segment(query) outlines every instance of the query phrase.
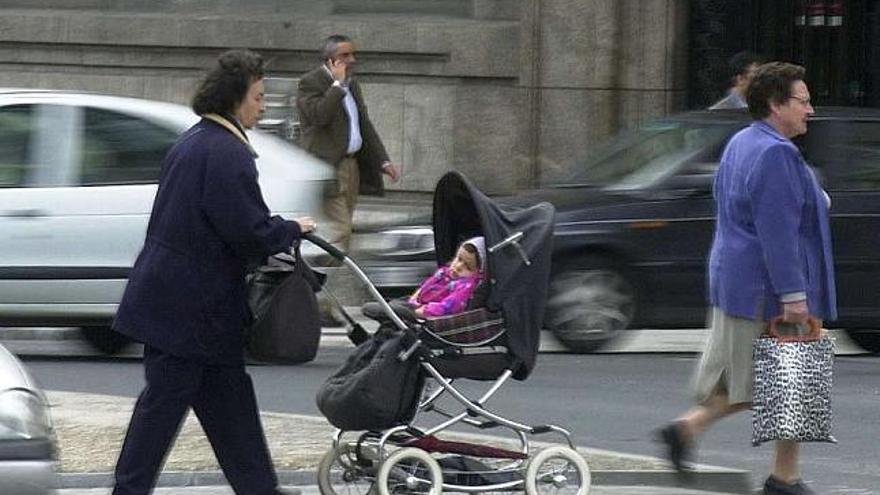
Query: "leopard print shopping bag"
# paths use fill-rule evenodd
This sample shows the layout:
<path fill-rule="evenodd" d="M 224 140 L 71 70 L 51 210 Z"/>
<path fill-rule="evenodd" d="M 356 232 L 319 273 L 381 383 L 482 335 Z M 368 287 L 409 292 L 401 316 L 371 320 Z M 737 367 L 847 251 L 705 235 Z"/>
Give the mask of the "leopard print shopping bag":
<path fill-rule="evenodd" d="M 772 321 L 768 333 L 754 340 L 754 368 L 752 442 L 755 446 L 771 440 L 790 440 L 800 442 L 837 442 L 831 433 L 832 423 L 831 390 L 834 355 L 834 341 L 822 331 L 818 320 L 810 319 L 810 334 L 802 337 L 780 336 L 776 328 L 781 319 Z"/>

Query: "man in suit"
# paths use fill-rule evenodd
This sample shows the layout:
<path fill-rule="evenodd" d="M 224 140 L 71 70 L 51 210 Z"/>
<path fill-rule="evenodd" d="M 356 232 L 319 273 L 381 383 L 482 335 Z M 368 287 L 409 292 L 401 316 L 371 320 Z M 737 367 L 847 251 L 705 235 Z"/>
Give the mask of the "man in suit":
<path fill-rule="evenodd" d="M 151 492 L 167 453 L 189 409 L 193 410 L 207 435 L 225 475 L 236 494 L 267 495 L 286 493 L 277 488 L 277 480 L 261 425 L 252 382 L 244 367 L 242 329 L 249 318 L 245 279 L 246 267 L 276 253 L 289 250 L 293 242 L 316 227 L 313 218 L 305 217 L 292 221 L 271 215 L 260 193 L 253 151 L 244 130 L 254 127 L 263 112 L 263 60 L 250 51 L 232 51 L 222 54 L 197 91 L 191 107 L 203 119 L 184 133 L 172 147 L 165 159 L 143 249 L 135 263 L 113 325 L 115 330 L 143 343 L 146 385 L 137 401 L 115 471 L 114 495 L 144 495 Z"/>
<path fill-rule="evenodd" d="M 334 222 L 337 231 L 327 239 L 343 251 L 348 251 L 351 234 L 353 215 L 359 193 L 381 195 L 384 191 L 382 174 L 388 175 L 394 183 L 399 179 L 400 171 L 390 160 L 382 142 L 369 118 L 360 87 L 353 74 L 356 61 L 354 44 L 349 37 L 336 34 L 326 38 L 320 53 L 321 65 L 303 76 L 299 83 L 297 102 L 301 127 L 300 143 L 303 148 L 333 165 L 336 171 L 337 187 L 326 196 L 324 206 L 327 217 Z"/>
<path fill-rule="evenodd" d="M 708 108 L 711 110 L 720 110 L 739 109 L 746 110 L 748 106 L 745 99 L 745 91 L 752 78 L 757 67 L 763 63 L 763 58 L 755 53 L 745 51 L 737 53 L 731 57 L 728 63 L 731 85 L 726 96 Z"/>

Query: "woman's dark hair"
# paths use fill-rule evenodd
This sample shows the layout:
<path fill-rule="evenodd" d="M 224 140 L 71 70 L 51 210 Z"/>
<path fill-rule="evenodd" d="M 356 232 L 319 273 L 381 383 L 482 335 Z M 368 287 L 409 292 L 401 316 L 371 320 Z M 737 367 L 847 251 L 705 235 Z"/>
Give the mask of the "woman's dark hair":
<path fill-rule="evenodd" d="M 466 242 L 462 244 L 462 248 L 467 252 L 474 255 L 476 262 L 476 267 L 478 271 L 482 271 L 481 266 L 482 268 L 482 261 L 478 249 L 473 245 Z"/>
<path fill-rule="evenodd" d="M 220 55 L 215 65 L 205 76 L 201 82 L 192 101 L 192 110 L 199 115 L 203 115 L 211 113 L 230 114 L 234 112 L 244 99 L 251 84 L 264 77 L 264 62 L 260 55 L 248 50 L 229 50 Z"/>
<path fill-rule="evenodd" d="M 804 80 L 806 71 L 803 66 L 781 62 L 771 62 L 759 66 L 755 72 L 752 80 L 746 90 L 746 99 L 750 115 L 757 120 L 765 119 L 771 112 L 770 103 L 783 104 L 792 97 L 791 87 L 794 82 Z"/>

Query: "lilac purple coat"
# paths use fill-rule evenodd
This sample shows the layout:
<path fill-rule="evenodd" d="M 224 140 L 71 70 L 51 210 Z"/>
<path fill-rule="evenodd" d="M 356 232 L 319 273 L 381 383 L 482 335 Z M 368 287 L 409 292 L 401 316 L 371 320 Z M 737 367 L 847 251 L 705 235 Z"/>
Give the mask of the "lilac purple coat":
<path fill-rule="evenodd" d="M 448 265 L 437 270 L 431 277 L 424 281 L 414 295 L 409 298 L 409 303 L 416 306 L 423 306 L 423 314 L 427 317 L 445 316 L 462 312 L 466 309 L 475 289 L 482 279 L 482 274 L 478 273 L 472 276 L 457 278 L 451 278 L 450 269 Z"/>
<path fill-rule="evenodd" d="M 729 315 L 749 319 L 769 319 L 782 313 L 780 297 L 804 292 L 811 315 L 824 320 L 834 320 L 837 314 L 828 199 L 796 146 L 767 123 L 759 121 L 737 133 L 727 145 L 715 178 L 714 191 L 717 208 L 717 223 L 708 266 L 709 286 L 709 302 Z"/>

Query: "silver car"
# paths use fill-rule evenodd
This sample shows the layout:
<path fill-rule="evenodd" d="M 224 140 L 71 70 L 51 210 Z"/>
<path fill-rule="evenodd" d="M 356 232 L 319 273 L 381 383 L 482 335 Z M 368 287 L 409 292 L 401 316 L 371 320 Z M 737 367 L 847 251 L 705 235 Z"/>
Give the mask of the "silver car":
<path fill-rule="evenodd" d="M 106 327 L 112 319 L 134 260 L 142 246 L 164 156 L 179 134 L 199 120 L 188 107 L 169 103 L 93 94 L 52 91 L 0 90 L 0 325 L 44 326 L 49 325 L 82 326 L 100 337 L 113 339 Z M 332 185 L 333 172 L 330 166 L 277 137 L 257 131 L 248 134 L 259 156 L 257 163 L 263 196 L 272 211 L 287 218 L 311 214 L 321 221 L 320 206 L 324 191 Z"/>
<path fill-rule="evenodd" d="M 56 442 L 47 399 L 19 360 L 0 344 L 0 494 L 32 495 L 52 493 L 56 485 Z"/>

